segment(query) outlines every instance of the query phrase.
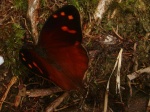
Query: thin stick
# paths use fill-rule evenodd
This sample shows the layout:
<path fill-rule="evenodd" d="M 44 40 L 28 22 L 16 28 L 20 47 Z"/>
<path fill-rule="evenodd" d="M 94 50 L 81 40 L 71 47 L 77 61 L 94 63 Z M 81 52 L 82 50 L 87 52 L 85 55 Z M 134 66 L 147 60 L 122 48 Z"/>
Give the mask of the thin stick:
<path fill-rule="evenodd" d="M 66 92 L 61 96 L 59 97 L 46 108 L 46 112 L 54 112 L 55 108 L 59 106 L 62 101 L 68 96 L 70 95 L 68 94 L 70 93 Z"/>
<path fill-rule="evenodd" d="M 144 68 L 134 72 L 126 76 L 128 77 L 130 81 L 140 76 L 140 74 L 145 73 L 150 73 L 150 67 L 146 67 L 148 68 Z"/>
<path fill-rule="evenodd" d="M 108 98 L 109 90 L 110 80 L 114 72 L 118 65 L 116 80 L 116 86 L 119 92 L 120 97 L 121 97 L 120 88 L 120 76 L 121 62 L 122 54 L 123 50 L 122 47 L 119 53 L 116 61 L 114 67 L 110 76 L 108 80 L 105 94 L 104 107 L 104 112 L 107 112 L 108 104 Z M 122 97 L 121 100 L 122 102 Z"/>
<path fill-rule="evenodd" d="M 149 96 L 149 100 L 146 112 L 150 112 L 150 98 Z"/>
<path fill-rule="evenodd" d="M 7 87 L 7 89 L 3 95 L 0 101 L 0 111 L 2 108 L 3 103 L 7 97 L 9 91 L 12 85 L 16 83 L 17 79 L 17 77 L 15 76 L 13 76 L 9 83 Z"/>
<path fill-rule="evenodd" d="M 60 92 L 64 91 L 60 88 L 56 87 L 55 88 L 43 89 L 34 89 L 26 91 L 26 95 L 30 96 L 28 97 L 33 97 L 46 96 L 59 92 Z"/>

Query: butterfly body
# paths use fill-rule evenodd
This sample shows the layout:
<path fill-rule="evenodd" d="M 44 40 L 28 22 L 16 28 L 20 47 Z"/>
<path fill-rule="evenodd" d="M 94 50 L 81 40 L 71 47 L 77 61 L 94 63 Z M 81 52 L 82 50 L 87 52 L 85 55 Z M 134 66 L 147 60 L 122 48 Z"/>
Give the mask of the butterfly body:
<path fill-rule="evenodd" d="M 38 50 L 34 49 L 21 48 L 20 53 L 20 58 L 23 63 L 30 69 L 36 73 L 48 76 L 50 80 L 51 80 L 63 89 L 68 90 L 72 90 L 80 88 L 84 87 L 83 86 L 82 81 L 85 72 L 88 67 L 88 57 L 86 51 L 81 44 L 82 40 L 82 35 L 80 23 L 80 18 L 79 14 L 77 10 L 74 6 L 68 5 L 55 12 L 54 14 L 49 17 L 42 29 L 37 46 Z M 39 48 L 42 54 L 38 53 Z"/>

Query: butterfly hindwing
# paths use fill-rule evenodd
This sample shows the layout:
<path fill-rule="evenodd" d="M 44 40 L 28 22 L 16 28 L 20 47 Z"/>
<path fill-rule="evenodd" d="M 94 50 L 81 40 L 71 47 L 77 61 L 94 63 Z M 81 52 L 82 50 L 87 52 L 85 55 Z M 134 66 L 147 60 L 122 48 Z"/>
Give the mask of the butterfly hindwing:
<path fill-rule="evenodd" d="M 43 65 L 42 67 L 40 63 L 41 63 L 41 59 L 42 59 L 37 53 L 30 49 L 22 48 L 19 53 L 19 57 L 23 64 L 29 69 L 33 72 L 40 75 L 46 75 L 45 72 Z"/>

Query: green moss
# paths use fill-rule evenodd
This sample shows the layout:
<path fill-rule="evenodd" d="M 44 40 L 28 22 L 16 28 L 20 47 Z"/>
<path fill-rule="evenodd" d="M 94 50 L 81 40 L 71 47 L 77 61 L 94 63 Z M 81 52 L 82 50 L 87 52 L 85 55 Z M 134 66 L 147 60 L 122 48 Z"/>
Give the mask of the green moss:
<path fill-rule="evenodd" d="M 13 1 L 14 7 L 16 10 L 22 10 L 24 11 L 27 10 L 28 5 L 26 4 L 28 4 L 27 1 L 28 0 L 15 0 Z"/>
<path fill-rule="evenodd" d="M 2 51 L 3 57 L 4 55 L 5 61 L 4 66 L 7 68 L 11 68 L 12 73 L 19 75 L 18 71 L 19 63 L 18 59 L 19 57 L 18 58 L 19 51 L 22 45 L 22 39 L 25 33 L 25 31 L 19 24 L 15 23 L 13 25 L 12 23 L 12 27 L 10 24 L 10 26 L 5 28 L 5 30 L 1 29 L 0 28 L 1 32 L 0 30 L 1 34 L 3 34 L 4 35 L 3 40 L 0 41 Z"/>

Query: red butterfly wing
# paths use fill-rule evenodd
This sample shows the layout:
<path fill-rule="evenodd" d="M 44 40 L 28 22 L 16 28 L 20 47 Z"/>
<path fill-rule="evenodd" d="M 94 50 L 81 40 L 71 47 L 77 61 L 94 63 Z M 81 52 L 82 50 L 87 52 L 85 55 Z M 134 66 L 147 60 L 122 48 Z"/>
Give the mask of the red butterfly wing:
<path fill-rule="evenodd" d="M 49 18 L 43 27 L 43 28 L 40 35 L 39 42 L 37 46 L 44 52 L 44 55 L 40 55 L 36 52 L 32 50 L 29 50 L 29 54 L 31 54 L 33 59 L 29 59 L 37 63 L 36 67 L 32 62 L 33 67 L 34 65 L 36 69 L 40 74 L 44 73 L 55 83 L 62 88 L 66 90 L 78 89 L 78 88 L 82 87 L 82 80 L 84 76 L 84 74 L 88 67 L 88 58 L 87 54 L 85 50 L 81 44 L 82 39 L 82 35 L 80 23 L 80 19 L 79 14 L 77 10 L 74 6 L 69 5 L 62 8 L 56 12 L 51 16 Z M 20 53 L 24 54 L 26 50 Z M 30 68 L 29 64 L 27 64 L 28 68 Z M 23 60 L 24 56 L 20 58 Z M 30 58 L 32 58 L 27 56 L 24 57 Z"/>

